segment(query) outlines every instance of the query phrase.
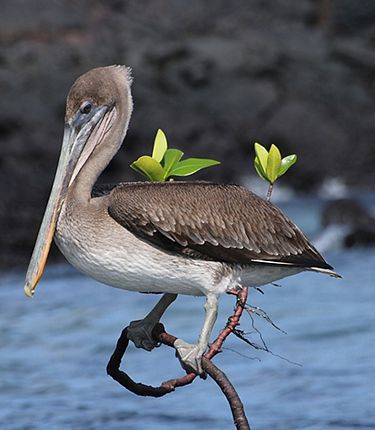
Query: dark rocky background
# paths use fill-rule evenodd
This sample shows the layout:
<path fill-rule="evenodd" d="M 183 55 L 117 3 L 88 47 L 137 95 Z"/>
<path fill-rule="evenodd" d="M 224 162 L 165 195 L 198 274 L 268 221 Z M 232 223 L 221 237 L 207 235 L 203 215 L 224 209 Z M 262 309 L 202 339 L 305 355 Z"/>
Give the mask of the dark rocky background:
<path fill-rule="evenodd" d="M 166 131 L 171 145 L 184 149 L 191 155 L 213 157 L 223 161 L 222 167 L 205 172 L 201 177 L 226 181 L 239 181 L 252 170 L 252 142 L 257 139 L 264 144 L 277 143 L 284 153 L 297 152 L 300 164 L 283 180 L 299 190 L 314 191 L 325 178 L 339 177 L 352 186 L 372 186 L 375 182 L 375 90 L 373 77 L 375 69 L 375 2 L 371 0 L 223 0 L 205 1 L 159 0 L 109 1 L 0 0 L 0 235 L 0 267 L 27 263 L 49 192 L 59 151 L 62 134 L 65 97 L 74 79 L 89 68 L 116 63 L 133 67 L 135 110 L 124 149 L 113 162 L 101 180 L 135 179 L 128 163 L 145 152 L 150 152 L 155 130 L 160 127 Z"/>

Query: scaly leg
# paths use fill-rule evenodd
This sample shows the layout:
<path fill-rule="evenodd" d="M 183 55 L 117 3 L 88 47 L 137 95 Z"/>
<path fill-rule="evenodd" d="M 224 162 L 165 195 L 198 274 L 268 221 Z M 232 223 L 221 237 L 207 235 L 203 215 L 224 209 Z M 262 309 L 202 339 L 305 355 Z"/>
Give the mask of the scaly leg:
<path fill-rule="evenodd" d="M 144 319 L 140 320 L 132 321 L 129 326 L 127 335 L 129 340 L 133 342 L 137 348 L 142 348 L 150 352 L 157 344 L 152 337 L 152 331 L 155 326 L 160 320 L 162 316 L 171 303 L 177 298 L 177 294 L 166 293 L 162 297 L 154 307 Z"/>
<path fill-rule="evenodd" d="M 206 296 L 205 311 L 205 320 L 197 344 L 191 344 L 187 343 L 181 339 L 177 339 L 174 344 L 178 357 L 187 368 L 190 369 L 199 374 L 203 373 L 201 362 L 202 355 L 203 355 L 207 348 L 212 330 L 217 317 L 218 309 L 218 295 L 211 294 Z"/>

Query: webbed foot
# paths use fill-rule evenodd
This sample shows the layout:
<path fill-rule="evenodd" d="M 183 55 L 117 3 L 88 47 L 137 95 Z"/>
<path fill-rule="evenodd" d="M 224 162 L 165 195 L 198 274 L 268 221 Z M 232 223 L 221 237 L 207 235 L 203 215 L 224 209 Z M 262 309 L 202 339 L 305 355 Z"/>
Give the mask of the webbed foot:
<path fill-rule="evenodd" d="M 133 321 L 129 324 L 127 335 L 128 339 L 132 341 L 137 348 L 141 348 L 150 351 L 157 346 L 157 342 L 153 339 L 152 335 L 152 331 L 156 324 L 157 323 L 151 320 L 144 319 L 140 320 Z"/>
<path fill-rule="evenodd" d="M 174 343 L 174 348 L 175 346 L 177 356 L 181 362 L 182 366 L 185 370 L 192 371 L 200 375 L 204 374 L 202 366 L 202 357 L 205 351 L 197 344 L 190 344 L 178 338 Z"/>

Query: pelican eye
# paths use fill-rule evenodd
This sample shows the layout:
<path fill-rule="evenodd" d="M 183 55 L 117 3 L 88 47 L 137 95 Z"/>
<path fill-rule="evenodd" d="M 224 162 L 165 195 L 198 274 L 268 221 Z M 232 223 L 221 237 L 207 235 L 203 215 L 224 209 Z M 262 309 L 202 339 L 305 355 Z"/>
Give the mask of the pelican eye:
<path fill-rule="evenodd" d="M 92 103 L 87 101 L 82 104 L 80 108 L 80 112 L 83 114 L 89 114 L 91 112 L 92 108 Z"/>

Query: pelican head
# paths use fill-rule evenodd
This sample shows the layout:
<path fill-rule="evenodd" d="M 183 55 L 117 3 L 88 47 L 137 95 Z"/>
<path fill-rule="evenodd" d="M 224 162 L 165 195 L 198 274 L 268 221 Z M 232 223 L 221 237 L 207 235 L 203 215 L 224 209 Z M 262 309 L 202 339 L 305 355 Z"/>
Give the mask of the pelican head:
<path fill-rule="evenodd" d="M 117 152 L 126 131 L 132 108 L 130 89 L 131 79 L 129 69 L 124 66 L 109 66 L 90 70 L 76 80 L 69 92 L 67 99 L 64 132 L 60 156 L 51 192 L 26 275 L 24 291 L 30 298 L 34 293 L 37 284 L 42 277 L 62 204 L 69 188 L 92 153 L 103 145 L 114 145 L 113 152 Z M 120 131 L 115 139 L 104 139 L 110 129 L 119 122 L 123 123 Z M 116 130 L 111 130 L 112 134 Z"/>

